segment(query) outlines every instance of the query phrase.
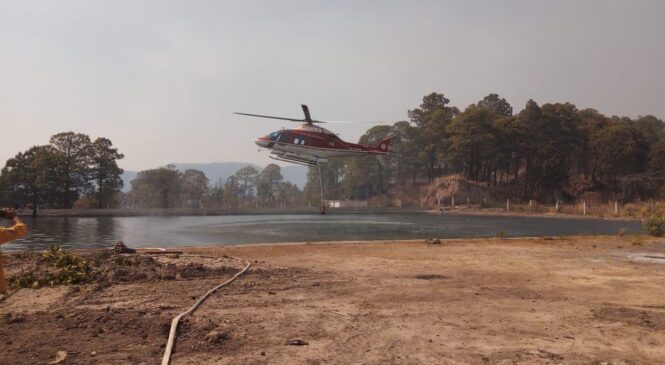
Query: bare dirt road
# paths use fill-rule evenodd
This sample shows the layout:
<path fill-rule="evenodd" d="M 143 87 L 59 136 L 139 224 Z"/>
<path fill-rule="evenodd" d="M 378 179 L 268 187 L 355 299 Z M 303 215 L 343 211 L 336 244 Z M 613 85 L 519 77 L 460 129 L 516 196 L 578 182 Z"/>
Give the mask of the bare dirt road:
<path fill-rule="evenodd" d="M 250 259 L 254 264 L 247 274 L 206 301 L 181 327 L 172 364 L 616 364 L 665 364 L 665 245 L 656 240 L 627 237 L 579 237 L 571 238 L 445 240 L 436 246 L 417 242 L 346 243 L 220 247 L 187 251 L 217 256 L 232 255 Z M 58 351 L 67 351 L 67 364 L 155 364 L 160 361 L 171 318 L 192 304 L 197 297 L 243 265 L 223 259 L 229 269 L 201 274 L 118 282 L 103 286 L 88 284 L 77 290 L 66 287 L 20 290 L 0 304 L 0 364 L 43 364 L 54 360 Z M 26 259 L 9 256 L 10 270 L 19 271 Z M 303 340 L 307 345 L 287 345 L 293 339 Z M 185 258 L 160 258 L 166 262 Z M 210 260 L 205 265 L 220 265 Z"/>

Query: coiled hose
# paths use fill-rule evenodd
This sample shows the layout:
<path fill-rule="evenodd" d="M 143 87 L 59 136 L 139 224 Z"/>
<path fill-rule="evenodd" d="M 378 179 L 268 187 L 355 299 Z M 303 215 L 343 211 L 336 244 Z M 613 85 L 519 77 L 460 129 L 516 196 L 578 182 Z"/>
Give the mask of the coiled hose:
<path fill-rule="evenodd" d="M 211 295 L 221 288 L 229 284 L 235 280 L 249 269 L 251 265 L 249 261 L 237 257 L 229 256 L 225 256 L 243 262 L 247 265 L 232 277 L 226 281 L 218 285 L 211 289 L 202 296 L 187 310 L 177 315 L 172 321 L 168 339 L 161 365 L 169 365 L 171 354 L 176 336 L 177 328 L 181 319 L 186 316 L 192 313 Z M 196 255 L 184 255 L 187 256 L 194 257 L 215 258 L 210 256 Z"/>

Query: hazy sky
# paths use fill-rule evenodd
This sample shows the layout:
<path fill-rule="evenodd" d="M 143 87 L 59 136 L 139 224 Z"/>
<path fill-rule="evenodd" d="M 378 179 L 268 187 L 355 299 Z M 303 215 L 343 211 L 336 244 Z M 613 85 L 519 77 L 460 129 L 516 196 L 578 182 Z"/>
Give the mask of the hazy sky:
<path fill-rule="evenodd" d="M 519 111 L 530 97 L 540 103 L 573 101 L 579 108 L 592 107 L 606 113 L 634 117 L 651 113 L 665 119 L 665 1 L 233 1 L 0 1 L 0 158 L 2 162 L 33 145 L 47 143 L 50 135 L 69 130 L 110 138 L 126 156 L 120 166 L 134 170 L 156 167 L 171 162 L 243 161 L 268 164 L 267 152 L 258 153 L 254 138 L 287 125 L 283 122 L 233 116 L 233 111 L 301 117 L 300 103 L 308 103 L 314 118 L 321 119 L 395 122 L 406 119 L 407 110 L 419 106 L 422 96 L 433 91 L 442 92 L 460 109 L 492 92 L 500 93 Z M 345 139 L 356 141 L 368 125 L 339 125 L 331 127 Z"/>

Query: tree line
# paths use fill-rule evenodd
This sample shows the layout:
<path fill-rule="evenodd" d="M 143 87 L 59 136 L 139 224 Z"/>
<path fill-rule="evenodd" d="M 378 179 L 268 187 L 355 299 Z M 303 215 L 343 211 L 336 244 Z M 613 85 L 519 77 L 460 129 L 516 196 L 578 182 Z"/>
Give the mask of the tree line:
<path fill-rule="evenodd" d="M 633 119 L 627 117 L 607 116 L 594 109 L 579 109 L 572 103 L 548 103 L 541 105 L 530 99 L 521 111 L 514 113 L 511 105 L 497 94 L 491 94 L 462 110 L 450 104 L 450 100 L 440 93 L 425 95 L 420 106 L 407 112 L 408 120 L 370 128 L 360 139 L 360 143 L 374 145 L 390 132 L 396 136 L 393 149 L 396 153 L 389 157 L 385 167 L 372 157 L 335 159 L 331 160 L 323 175 L 327 198 L 339 199 L 367 199 L 377 196 L 388 196 L 398 191 L 433 182 L 436 178 L 450 174 L 459 174 L 466 179 L 479 183 L 495 194 L 518 199 L 532 199 L 547 201 L 572 199 L 585 192 L 598 192 L 608 198 L 629 201 L 640 199 L 660 198 L 665 191 L 665 145 L 663 121 L 652 115 L 643 116 Z M 319 189 L 318 171 L 310 168 L 305 193 L 307 200 L 315 200 Z"/>
<path fill-rule="evenodd" d="M 389 133 L 394 134 L 393 154 L 382 164 L 372 156 L 330 159 L 322 171 L 326 199 L 367 199 L 392 196 L 402 191 L 418 192 L 418 188 L 446 175 L 457 174 L 484 187 L 493 195 L 518 199 L 533 199 L 541 201 L 572 200 L 587 192 L 597 192 L 609 199 L 627 201 L 661 198 L 665 195 L 665 141 L 663 121 L 651 115 L 634 118 L 605 115 L 594 109 L 579 109 L 572 103 L 548 103 L 539 105 L 531 99 L 517 114 L 505 99 L 496 94 L 490 94 L 462 110 L 450 104 L 450 100 L 440 93 L 425 95 L 420 106 L 406 112 L 408 120 L 373 127 L 360 137 L 359 144 L 375 145 Z M 56 208 L 148 208 L 203 207 L 236 209 L 241 208 L 318 206 L 320 190 L 318 169 L 310 168 L 304 190 L 283 180 L 280 167 L 272 163 L 261 171 L 248 165 L 223 181 L 210 182 L 203 172 L 196 170 L 179 171 L 172 165 L 140 172 L 131 183 L 131 190 L 125 194 L 118 161 L 124 157 L 109 139 L 101 137 L 94 140 L 82 133 L 66 132 L 51 136 L 49 144 L 32 147 L 8 160 L 0 173 L 0 204 L 14 206 Z"/>
<path fill-rule="evenodd" d="M 294 207 L 303 205 L 302 192 L 297 186 L 284 180 L 281 171 L 281 167 L 275 164 L 269 164 L 260 172 L 253 166 L 249 165 L 240 169 L 224 180 L 220 179 L 212 185 L 202 171 L 194 169 L 180 171 L 173 165 L 139 172 L 136 178 L 131 181 L 131 191 L 122 195 L 124 208 L 223 208 L 233 210 L 241 208 L 280 207 Z"/>
<path fill-rule="evenodd" d="M 123 171 L 116 162 L 124 157 L 113 145 L 109 139 L 101 137 L 92 141 L 89 136 L 81 133 L 65 132 L 51 136 L 49 144 L 34 146 L 8 160 L 0 173 L 0 203 L 5 206 L 29 207 L 35 215 L 38 207 L 68 209 L 74 207 L 75 203 L 82 203 L 99 208 L 107 208 L 116 204 L 114 200 L 123 186 L 121 175 Z"/>
<path fill-rule="evenodd" d="M 52 209 L 90 208 L 226 208 L 230 209 L 268 207 L 291 207 L 303 205 L 303 193 L 297 186 L 284 180 L 279 165 L 270 164 L 260 171 L 250 164 L 226 179 L 211 183 L 203 171 L 192 169 L 180 171 L 173 165 L 141 171 L 131 182 L 131 191 L 123 192 L 122 169 L 118 167 L 118 161 L 125 158 L 108 138 L 101 137 L 93 140 L 84 133 L 65 132 L 51 136 L 49 144 L 32 147 L 7 160 L 0 173 L 0 205 L 33 210 L 34 215 L 39 208 Z"/>

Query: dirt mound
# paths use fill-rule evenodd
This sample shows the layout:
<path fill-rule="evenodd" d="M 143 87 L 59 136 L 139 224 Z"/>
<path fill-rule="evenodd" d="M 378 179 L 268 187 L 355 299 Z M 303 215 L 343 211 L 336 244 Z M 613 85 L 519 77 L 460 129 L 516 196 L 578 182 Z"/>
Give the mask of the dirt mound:
<path fill-rule="evenodd" d="M 96 262 L 91 272 L 91 276 L 95 282 L 103 285 L 124 282 L 140 282 L 196 278 L 215 277 L 231 273 L 235 273 L 237 270 L 226 266 L 218 267 L 205 266 L 200 263 L 189 263 L 183 264 L 169 263 L 150 256 L 138 255 L 112 255 L 106 259 Z"/>
<path fill-rule="evenodd" d="M 107 286 L 117 283 L 145 282 L 215 277 L 236 273 L 237 269 L 221 264 L 219 260 L 209 260 L 206 265 L 200 262 L 189 262 L 176 256 L 170 257 L 166 256 L 156 257 L 138 254 L 116 254 L 111 251 L 81 254 L 59 250 L 56 259 L 50 258 L 53 249 L 40 256 L 33 257 L 29 265 L 23 266 L 20 272 L 10 277 L 9 281 L 13 288 L 24 287 L 30 287 L 35 288 L 48 286 L 95 283 L 103 286 Z"/>

